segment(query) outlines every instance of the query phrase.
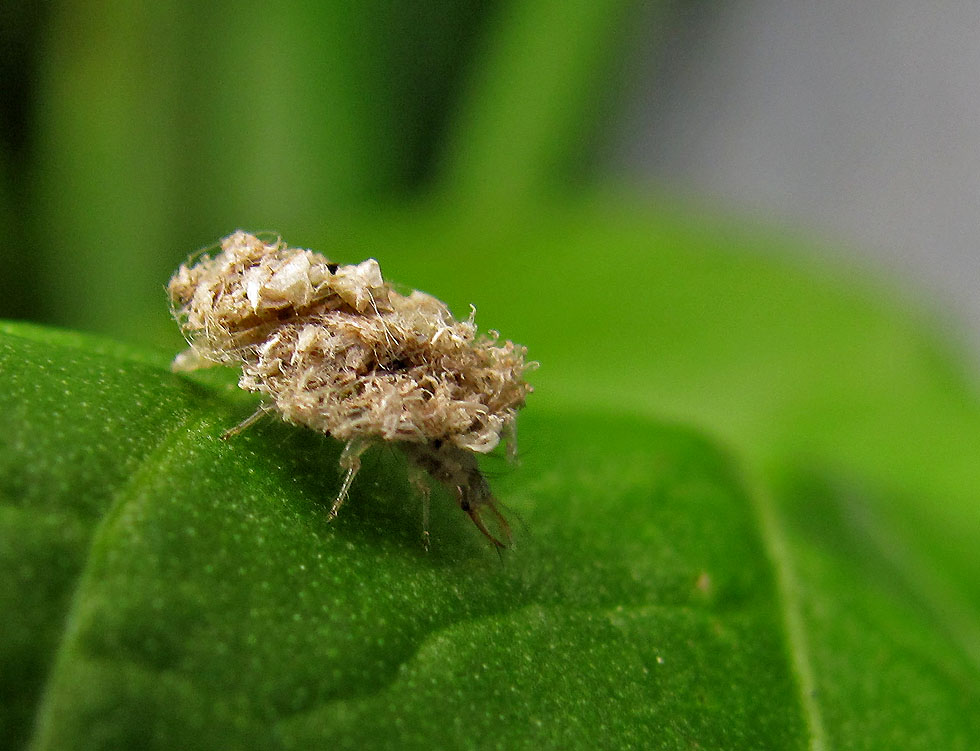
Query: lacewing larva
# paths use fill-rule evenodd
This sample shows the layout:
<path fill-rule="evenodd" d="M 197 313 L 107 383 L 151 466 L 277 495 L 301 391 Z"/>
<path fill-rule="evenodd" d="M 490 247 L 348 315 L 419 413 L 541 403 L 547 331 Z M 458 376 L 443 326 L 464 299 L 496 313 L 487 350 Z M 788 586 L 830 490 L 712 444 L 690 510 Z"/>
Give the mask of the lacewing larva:
<path fill-rule="evenodd" d="M 413 481 L 423 498 L 423 541 L 428 545 L 429 490 L 425 474 L 447 488 L 483 535 L 498 548 L 510 545 L 510 531 L 475 457 L 490 452 L 504 439 L 513 458 L 516 417 L 531 389 L 523 375 L 537 363 L 527 362 L 525 349 L 509 341 L 499 344 L 496 332 L 477 337 L 473 308 L 468 320 L 456 321 L 445 304 L 425 293 L 398 294 L 384 279 L 374 258 L 355 265 L 340 265 L 313 251 L 289 247 L 279 237 L 268 242 L 240 230 L 224 239 L 216 256 L 201 255 L 180 266 L 168 286 L 174 315 L 191 347 L 174 358 L 173 370 L 186 371 L 218 364 L 241 366 L 240 387 L 266 397 L 256 413 L 223 435 L 224 439 L 248 427 L 264 414 L 274 412 L 290 423 L 299 424 L 346 442 L 339 461 L 345 475 L 329 514 L 335 518 L 359 469 L 361 454 L 373 444 L 387 441 L 408 456 Z"/>

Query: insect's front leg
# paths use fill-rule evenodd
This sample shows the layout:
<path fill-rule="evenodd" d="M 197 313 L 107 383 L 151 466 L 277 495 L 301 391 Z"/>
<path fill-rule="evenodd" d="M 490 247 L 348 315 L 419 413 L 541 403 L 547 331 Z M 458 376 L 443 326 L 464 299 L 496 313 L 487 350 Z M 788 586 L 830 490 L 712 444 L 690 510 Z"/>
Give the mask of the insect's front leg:
<path fill-rule="evenodd" d="M 223 432 L 220 436 L 221 440 L 226 440 L 240 433 L 257 422 L 270 411 L 270 407 L 264 404 L 258 407 L 254 413 L 237 425 Z"/>
<path fill-rule="evenodd" d="M 408 468 L 408 474 L 410 482 L 417 491 L 421 499 L 422 507 L 422 542 L 425 550 L 429 551 L 430 541 L 429 521 L 430 513 L 430 500 L 431 490 L 428 482 L 426 470 L 413 463 L 409 463 Z"/>

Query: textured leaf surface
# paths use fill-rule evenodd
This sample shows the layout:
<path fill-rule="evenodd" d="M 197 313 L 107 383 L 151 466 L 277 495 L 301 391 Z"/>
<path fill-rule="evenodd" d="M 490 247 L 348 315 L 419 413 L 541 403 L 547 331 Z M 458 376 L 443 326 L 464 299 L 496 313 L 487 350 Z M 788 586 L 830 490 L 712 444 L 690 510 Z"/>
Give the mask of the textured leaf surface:
<path fill-rule="evenodd" d="M 393 452 L 375 452 L 336 525 L 326 524 L 325 502 L 337 485 L 335 442 L 271 420 L 228 444 L 215 437 L 249 408 L 235 392 L 172 376 L 161 359 L 73 335 L 8 324 L 0 345 L 4 583 L 3 684 L 6 737 L 42 748 L 536 747 L 803 747 L 807 737 L 782 627 L 783 615 L 753 507 L 720 452 L 689 432 L 632 419 L 530 413 L 525 425 L 526 466 L 495 479 L 500 496 L 520 518 L 517 546 L 500 560 L 446 497 L 438 496 L 433 522 L 434 550 L 426 555 L 419 542 L 419 510 Z"/>
<path fill-rule="evenodd" d="M 536 378 L 541 399 L 573 411 L 583 404 L 673 419 L 698 426 L 736 449 L 762 502 L 762 520 L 784 587 L 787 622 L 816 748 L 971 747 L 980 743 L 980 412 L 976 379 L 963 368 L 935 326 L 859 273 L 779 260 L 789 239 L 734 224 L 718 225 L 673 209 L 605 199 L 538 207 L 500 222 L 490 210 L 460 219 L 452 210 L 421 222 L 416 214 L 370 221 L 351 234 L 351 258 L 400 247 L 415 271 L 389 263 L 390 276 L 412 276 L 420 288 L 456 291 L 450 302 L 461 311 L 470 300 L 486 300 L 478 315 L 523 343 L 545 364 Z"/>

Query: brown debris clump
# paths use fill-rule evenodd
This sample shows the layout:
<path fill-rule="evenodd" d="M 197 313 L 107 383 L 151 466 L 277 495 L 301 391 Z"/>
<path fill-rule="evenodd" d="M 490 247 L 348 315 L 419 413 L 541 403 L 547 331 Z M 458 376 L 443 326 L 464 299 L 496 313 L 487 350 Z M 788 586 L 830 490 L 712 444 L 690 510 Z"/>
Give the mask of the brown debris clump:
<path fill-rule="evenodd" d="M 522 376 L 533 364 L 525 360 L 525 349 L 510 342 L 497 344 L 496 335 L 477 337 L 472 311 L 469 320 L 456 321 L 445 304 L 419 290 L 402 296 L 383 280 L 378 263 L 373 258 L 356 265 L 339 265 L 310 250 L 291 248 L 277 238 L 269 243 L 240 230 L 222 241 L 220 254 L 181 266 L 168 285 L 174 313 L 191 347 L 175 359 L 174 370 L 190 370 L 215 364 L 242 366 L 241 387 L 268 396 L 269 406 L 285 419 L 349 442 L 341 460 L 349 473 L 332 511 L 335 515 L 357 470 L 359 454 L 375 440 L 402 443 L 413 462 L 456 492 L 457 500 L 494 544 L 502 545 L 466 506 L 488 506 L 507 530 L 488 491 L 475 491 L 476 460 L 465 452 L 488 453 L 504 438 L 512 442 L 517 414 L 531 389 Z"/>

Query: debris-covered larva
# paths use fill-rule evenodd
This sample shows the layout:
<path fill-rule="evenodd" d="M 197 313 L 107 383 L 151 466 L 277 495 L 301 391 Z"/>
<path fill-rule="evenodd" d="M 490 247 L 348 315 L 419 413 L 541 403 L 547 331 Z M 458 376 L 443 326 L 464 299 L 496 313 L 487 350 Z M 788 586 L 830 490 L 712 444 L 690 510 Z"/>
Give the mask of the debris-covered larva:
<path fill-rule="evenodd" d="M 534 364 L 525 360 L 525 349 L 508 341 L 498 345 L 496 332 L 477 338 L 473 308 L 467 321 L 456 321 L 445 304 L 418 290 L 402 296 L 384 281 L 377 261 L 370 259 L 355 265 L 339 265 L 310 250 L 289 247 L 278 238 L 268 242 L 240 230 L 223 240 L 218 255 L 202 255 L 181 266 L 168 283 L 173 312 L 191 347 L 174 358 L 173 369 L 183 371 L 219 364 L 241 366 L 240 387 L 267 397 L 257 412 L 222 437 L 232 436 L 269 412 L 346 442 L 339 462 L 346 473 L 329 515 L 335 518 L 360 467 L 360 455 L 380 440 L 399 447 L 409 459 L 414 483 L 423 496 L 423 537 L 428 538 L 428 489 L 425 472 L 448 489 L 477 527 L 496 547 L 508 546 L 511 533 L 475 457 L 490 452 L 504 439 L 513 458 L 516 415 L 532 389 L 523 376 Z M 482 515 L 491 514 L 493 533 Z"/>

